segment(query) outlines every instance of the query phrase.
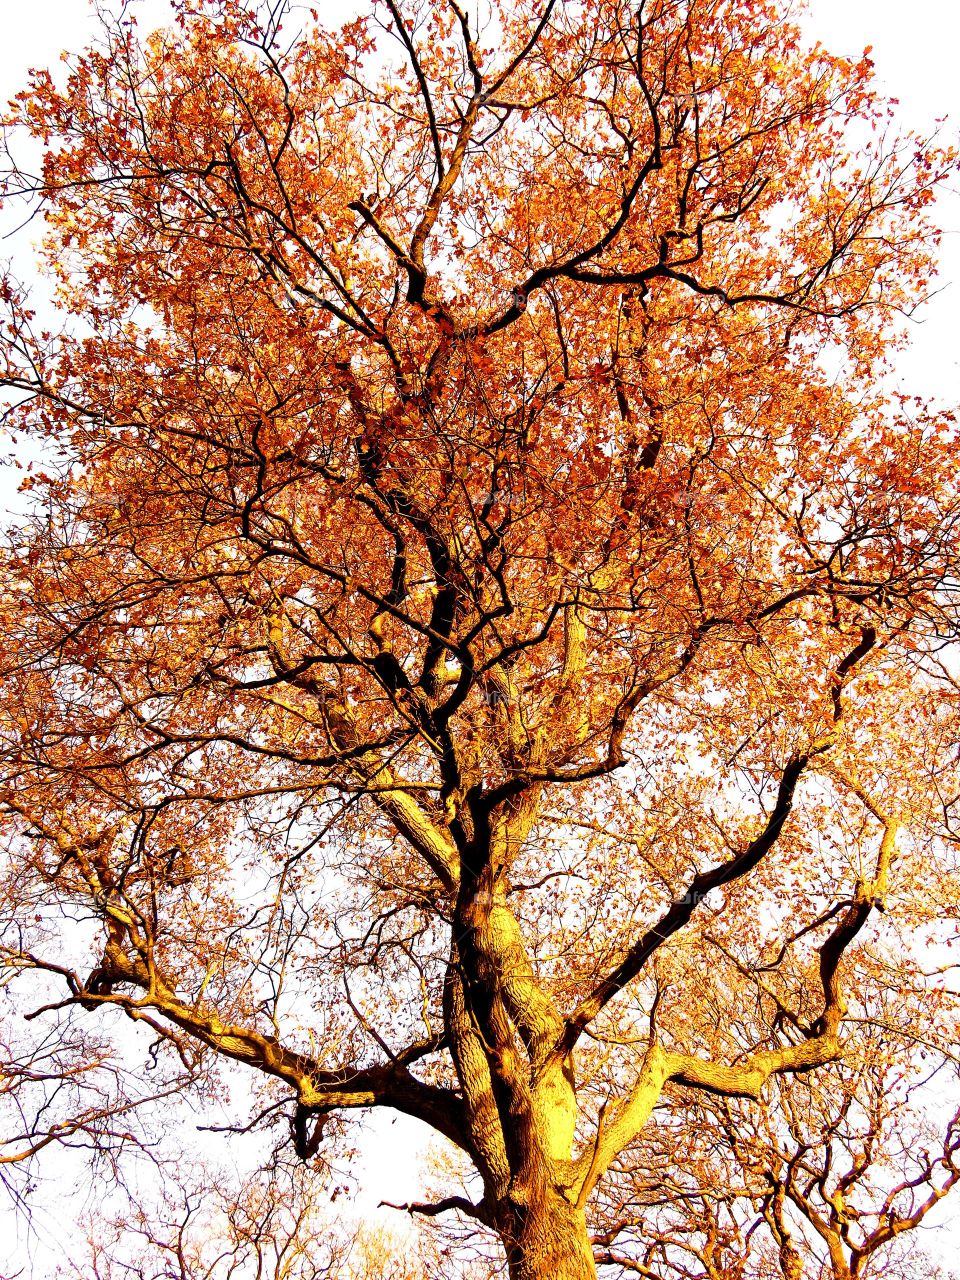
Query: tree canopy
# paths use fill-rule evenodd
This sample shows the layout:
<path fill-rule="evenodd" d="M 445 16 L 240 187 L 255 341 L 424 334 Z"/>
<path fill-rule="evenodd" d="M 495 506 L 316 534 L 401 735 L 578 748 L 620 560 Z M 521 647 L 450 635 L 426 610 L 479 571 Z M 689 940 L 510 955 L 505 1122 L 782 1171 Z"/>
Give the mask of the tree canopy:
<path fill-rule="evenodd" d="M 72 60 L 65 85 L 40 72 L 10 107 L 6 197 L 35 201 L 62 325 L 50 333 L 9 279 L 1 350 L 10 424 L 37 444 L 32 514 L 9 531 L 0 606 L 4 960 L 26 1021 L 9 1034 L 9 1093 L 21 1115 L 3 1158 L 15 1169 L 77 1134 L 103 1151 L 135 1136 L 133 1113 L 170 1094 L 207 1098 L 230 1062 L 255 1081 L 249 1117 L 308 1165 L 349 1139 L 351 1114 L 384 1107 L 418 1118 L 460 1152 L 473 1177 L 422 1211 L 458 1213 L 500 1241 L 512 1280 L 586 1280 L 600 1265 L 649 1276 L 732 1276 L 756 1245 L 784 1280 L 803 1275 L 801 1247 L 854 1275 L 957 1179 L 955 1125 L 910 1166 L 879 1103 L 954 1072 L 955 986 L 946 950 L 956 922 L 958 466 L 954 417 L 889 390 L 904 320 L 930 289 L 937 235 L 927 211 L 956 156 L 938 143 L 898 133 L 869 66 L 805 46 L 780 0 L 506 0 L 469 11 L 454 0 L 379 0 L 336 32 L 285 4 L 179 0 L 175 25 L 141 40 L 129 19 L 104 20 L 100 43 Z M 857 1264 L 848 1208 L 859 1181 L 871 1188 L 879 1235 Z M 814 1163 L 838 1143 L 857 1172 L 838 1190 Z M 43 145 L 38 174 L 16 159 L 22 130 Z"/>

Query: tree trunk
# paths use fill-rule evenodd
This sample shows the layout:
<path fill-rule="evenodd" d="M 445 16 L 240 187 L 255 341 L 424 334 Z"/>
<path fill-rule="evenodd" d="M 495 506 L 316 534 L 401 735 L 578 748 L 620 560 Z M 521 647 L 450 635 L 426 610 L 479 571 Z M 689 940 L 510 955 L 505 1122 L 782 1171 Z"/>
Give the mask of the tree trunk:
<path fill-rule="evenodd" d="M 556 1193 L 552 1193 L 517 1211 L 513 1226 L 504 1233 L 508 1259 L 510 1280 L 596 1280 L 597 1273 L 583 1210 L 576 1208 Z"/>

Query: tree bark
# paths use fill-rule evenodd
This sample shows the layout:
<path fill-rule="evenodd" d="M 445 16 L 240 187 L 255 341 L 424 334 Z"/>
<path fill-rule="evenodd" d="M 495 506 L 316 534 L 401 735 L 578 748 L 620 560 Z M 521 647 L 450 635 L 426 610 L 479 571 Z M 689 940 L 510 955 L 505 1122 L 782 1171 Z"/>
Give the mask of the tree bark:
<path fill-rule="evenodd" d="M 528 1206 L 514 1207 L 514 1219 L 502 1233 L 506 1244 L 510 1280 L 596 1280 L 597 1272 L 583 1210 L 572 1205 L 559 1194 L 552 1192 Z"/>

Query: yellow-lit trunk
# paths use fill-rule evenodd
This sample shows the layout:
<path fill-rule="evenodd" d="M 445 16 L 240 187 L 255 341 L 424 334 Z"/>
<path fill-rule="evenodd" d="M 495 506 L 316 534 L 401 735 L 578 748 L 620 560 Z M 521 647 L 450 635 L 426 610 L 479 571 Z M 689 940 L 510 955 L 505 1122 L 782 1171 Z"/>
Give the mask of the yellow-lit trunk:
<path fill-rule="evenodd" d="M 596 1280 L 597 1274 L 583 1210 L 576 1208 L 558 1194 L 553 1193 L 526 1208 L 516 1225 L 507 1244 L 510 1280 Z"/>

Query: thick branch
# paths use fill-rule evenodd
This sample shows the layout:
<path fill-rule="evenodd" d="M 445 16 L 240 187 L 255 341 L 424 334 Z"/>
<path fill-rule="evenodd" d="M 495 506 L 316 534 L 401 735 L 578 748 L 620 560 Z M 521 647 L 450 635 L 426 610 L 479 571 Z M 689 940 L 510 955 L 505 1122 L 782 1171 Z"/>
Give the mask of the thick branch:
<path fill-rule="evenodd" d="M 640 1133 L 667 1083 L 671 1082 L 722 1096 L 758 1097 L 772 1075 L 806 1072 L 833 1060 L 840 1050 L 839 1030 L 846 1008 L 838 974 L 841 957 L 868 920 L 874 901 L 860 892 L 820 949 L 820 976 L 824 1001 L 823 1013 L 806 1040 L 799 1043 L 754 1051 L 735 1067 L 687 1054 L 667 1051 L 654 1041 L 648 1049 L 635 1087 L 613 1112 L 606 1125 L 603 1116 L 593 1145 L 580 1156 L 579 1193 L 583 1203 L 614 1157 Z"/>
<path fill-rule="evenodd" d="M 732 859 L 695 875 L 683 895 L 673 903 L 657 924 L 646 931 L 617 966 L 597 985 L 567 1022 L 562 1042 L 564 1050 L 572 1049 L 584 1029 L 614 997 L 638 976 L 654 952 L 689 922 L 697 906 L 709 892 L 743 877 L 756 867 L 777 841 L 792 808 L 796 787 L 810 759 L 810 754 L 796 757 L 789 762 L 782 773 L 776 801 L 762 832 Z"/>

